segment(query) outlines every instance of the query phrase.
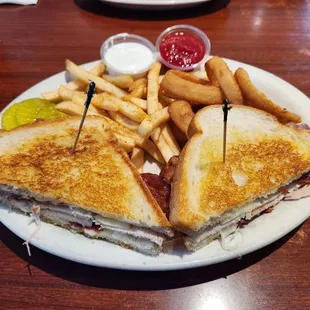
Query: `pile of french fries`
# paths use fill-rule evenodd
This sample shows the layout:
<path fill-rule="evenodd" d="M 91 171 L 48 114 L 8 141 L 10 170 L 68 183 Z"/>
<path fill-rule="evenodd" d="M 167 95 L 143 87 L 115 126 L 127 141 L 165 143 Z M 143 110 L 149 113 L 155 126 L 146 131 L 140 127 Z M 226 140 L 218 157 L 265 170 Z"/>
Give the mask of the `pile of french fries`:
<path fill-rule="evenodd" d="M 76 79 L 54 90 L 49 91 L 42 94 L 43 98 L 57 104 L 56 108 L 67 115 L 74 116 L 83 114 L 87 88 L 90 80 L 96 82 L 96 91 L 88 111 L 88 115 L 98 115 L 105 118 L 111 131 L 115 134 L 120 144 L 130 155 L 132 161 L 141 173 L 143 170 L 146 152 L 161 164 L 167 163 L 171 157 L 180 155 L 181 148 L 186 142 L 190 136 L 189 128 L 196 111 L 207 105 L 221 104 L 226 97 L 233 104 L 246 104 L 265 111 L 274 115 L 282 122 L 300 122 L 300 117 L 273 103 L 252 84 L 246 71 L 239 67 L 234 76 L 224 61 L 219 57 L 214 57 L 205 64 L 205 70 L 188 73 L 169 69 L 164 75 L 160 75 L 162 68 L 161 62 L 155 62 L 150 69 L 146 77 L 135 80 L 129 75 L 109 76 L 106 72 L 105 64 L 100 62 L 88 72 L 68 59 L 65 63 L 66 70 Z"/>
<path fill-rule="evenodd" d="M 90 80 L 96 82 L 96 93 L 93 98 L 88 111 L 88 115 L 97 115 L 105 118 L 109 124 L 109 128 L 116 136 L 121 146 L 129 153 L 133 162 L 141 173 L 142 173 L 145 160 L 145 151 L 161 164 L 165 164 L 171 157 L 180 153 L 180 147 L 172 131 L 167 122 L 170 118 L 168 107 L 164 107 L 158 100 L 159 86 L 159 76 L 161 68 L 161 64 L 157 61 L 150 70 L 147 77 L 134 81 L 130 75 L 111 76 L 105 73 L 106 69 L 104 63 L 100 62 L 89 71 L 85 70 L 69 60 L 66 60 L 65 65 L 67 71 L 73 75 L 76 79 L 64 85 L 62 85 L 56 90 L 48 91 L 42 94 L 43 98 L 55 103 L 58 110 L 70 116 L 75 116 L 83 114 L 87 88 Z"/>

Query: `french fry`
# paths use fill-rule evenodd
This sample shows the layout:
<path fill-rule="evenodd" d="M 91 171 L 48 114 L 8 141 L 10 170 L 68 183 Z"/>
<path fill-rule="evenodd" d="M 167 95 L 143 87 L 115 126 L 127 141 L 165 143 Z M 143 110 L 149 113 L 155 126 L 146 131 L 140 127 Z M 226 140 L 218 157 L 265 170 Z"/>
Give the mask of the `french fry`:
<path fill-rule="evenodd" d="M 163 123 L 169 120 L 170 116 L 168 111 L 168 107 L 166 107 L 155 112 L 149 116 L 145 118 L 141 124 L 140 125 L 138 131 L 141 136 L 146 139 L 150 136 L 153 130 L 158 127 Z"/>
<path fill-rule="evenodd" d="M 74 91 L 82 90 L 84 88 L 86 89 L 87 84 L 80 80 L 76 79 L 72 81 L 71 81 L 68 83 L 62 86 L 65 86 L 66 88 L 71 90 Z"/>
<path fill-rule="evenodd" d="M 168 144 L 167 143 L 164 137 L 161 133 L 163 126 L 165 126 L 165 124 L 164 124 L 159 127 L 155 129 L 151 135 L 153 141 L 160 151 L 160 152 L 166 163 L 167 163 L 172 156 L 174 156 L 174 154 L 172 150 Z"/>
<path fill-rule="evenodd" d="M 120 88 L 125 89 L 130 89 L 131 86 L 134 82 L 133 78 L 129 75 L 120 75 L 116 76 L 106 75 L 102 75 L 102 78 L 107 81 L 111 83 Z"/>
<path fill-rule="evenodd" d="M 147 103 L 146 100 L 139 98 L 132 97 L 129 95 L 122 98 L 122 99 L 126 101 L 128 101 L 133 104 L 145 111 L 146 111 L 147 107 Z"/>
<path fill-rule="evenodd" d="M 172 122 L 173 123 L 169 124 L 172 131 L 176 139 L 181 146 L 184 146 L 185 144 L 188 140 L 187 135 L 184 133 Z"/>
<path fill-rule="evenodd" d="M 146 85 L 143 89 L 143 93 L 141 99 L 146 99 L 147 97 L 147 87 Z"/>
<path fill-rule="evenodd" d="M 216 77 L 213 69 L 210 65 L 211 64 L 207 63 L 205 65 L 205 69 L 207 73 L 208 78 L 213 86 L 220 87 L 220 83 L 218 81 Z"/>
<path fill-rule="evenodd" d="M 143 120 L 147 115 L 143 110 L 127 101 L 125 101 L 112 95 L 112 94 L 107 93 L 104 93 L 100 94 L 101 98 L 101 102 L 93 101 L 92 103 L 99 108 L 102 108 L 106 110 L 110 110 L 108 108 L 103 106 L 110 104 L 118 107 L 118 111 L 132 120 L 136 122 L 141 123 Z"/>
<path fill-rule="evenodd" d="M 131 97 L 140 98 L 141 98 L 145 97 L 146 89 L 146 87 L 142 85 L 138 87 L 133 90 L 130 94 Z"/>
<path fill-rule="evenodd" d="M 174 136 L 172 131 L 168 124 L 161 124 L 159 127 L 154 130 L 151 136 L 153 140 L 158 147 L 161 152 L 165 152 L 162 154 L 167 163 L 171 157 L 171 154 L 178 156 L 181 150 L 179 145 L 177 141 Z"/>
<path fill-rule="evenodd" d="M 116 121 L 116 122 L 121 124 L 125 127 L 133 131 L 138 131 L 139 125 L 138 123 L 133 121 L 127 117 L 122 114 L 118 112 L 116 112 L 108 111 L 108 114 L 112 120 Z"/>
<path fill-rule="evenodd" d="M 149 140 L 145 140 L 143 143 L 139 144 L 137 141 L 136 144 L 141 147 L 156 160 L 160 163 L 163 164 L 165 164 L 165 161 L 161 153 L 158 148 L 154 142 L 148 139 Z"/>
<path fill-rule="evenodd" d="M 85 94 L 75 94 L 72 98 L 72 102 L 75 103 L 75 104 L 80 106 L 83 107 L 86 99 L 87 97 L 87 95 Z M 90 105 L 91 107 L 92 105 L 92 101 Z"/>
<path fill-rule="evenodd" d="M 164 105 L 160 102 L 158 100 L 158 110 L 160 110 L 164 108 Z"/>
<path fill-rule="evenodd" d="M 92 100 L 92 104 L 97 107 L 108 111 L 117 112 L 119 109 L 118 105 L 114 103 L 114 102 L 110 100 L 106 100 L 106 93 L 99 93 L 101 94 L 94 95 Z"/>
<path fill-rule="evenodd" d="M 138 147 L 134 147 L 132 151 L 131 158 L 131 160 L 136 167 L 140 173 L 143 173 L 144 161 L 144 150 L 142 148 Z"/>
<path fill-rule="evenodd" d="M 197 70 L 190 73 L 191 74 L 194 76 L 200 78 L 198 79 L 203 79 L 209 81 L 209 79 L 205 70 L 203 69 L 199 70 Z"/>
<path fill-rule="evenodd" d="M 102 91 L 104 91 L 113 94 L 118 97 L 120 98 L 126 95 L 127 93 L 123 90 L 119 88 L 111 83 L 91 73 L 90 73 L 83 69 L 78 66 L 71 61 L 67 59 L 65 63 L 66 63 L 66 70 L 76 77 L 77 78 L 87 83 L 91 80 L 96 83 L 96 87 Z"/>
<path fill-rule="evenodd" d="M 76 79 L 64 85 L 67 88 L 73 90 L 80 90 L 86 88 L 88 84 L 78 79 Z M 101 61 L 90 70 L 89 72 L 97 76 L 101 76 L 105 71 L 105 64 Z"/>
<path fill-rule="evenodd" d="M 217 56 L 216 56 L 207 61 L 205 68 L 212 83 L 215 78 L 218 82 L 227 99 L 229 100 L 231 104 L 244 104 L 242 93 L 238 84 L 236 80 L 231 71 L 223 59 Z"/>
<path fill-rule="evenodd" d="M 100 109 L 95 107 L 95 108 L 99 114 L 105 116 L 105 117 L 109 117 L 108 112 L 103 109 Z"/>
<path fill-rule="evenodd" d="M 42 93 L 42 97 L 47 100 L 56 103 L 61 101 L 61 98 L 58 92 L 58 90 L 53 90 L 46 92 Z M 76 80 L 70 82 L 64 85 L 67 89 L 73 90 L 75 91 L 80 90 L 86 87 L 88 83 L 86 83 L 80 80 L 76 79 Z M 105 69 L 105 64 L 102 62 L 100 62 L 90 70 L 90 73 L 94 74 L 99 76 L 100 75 L 104 73 Z"/>
<path fill-rule="evenodd" d="M 166 142 L 172 151 L 174 155 L 179 156 L 181 149 L 176 139 L 175 138 L 171 129 L 168 125 L 169 124 L 163 124 L 164 126 L 162 127 L 161 136 L 163 136 Z"/>
<path fill-rule="evenodd" d="M 259 91 L 252 83 L 248 74 L 246 70 L 242 68 L 238 68 L 235 73 L 235 77 L 241 90 L 245 100 L 245 104 L 264 111 L 273 115 L 276 116 L 281 123 L 293 122 L 298 123 L 302 121 L 300 116 L 285 109 L 268 99 L 266 95 Z"/>
<path fill-rule="evenodd" d="M 201 105 L 222 104 L 225 97 L 223 93 L 220 88 L 214 86 L 202 85 L 186 80 L 177 75 L 170 69 L 165 75 L 164 79 L 162 80 L 161 87 L 165 92 L 165 95 L 175 99 L 179 99 L 188 101 L 192 104 Z"/>
<path fill-rule="evenodd" d="M 92 113 L 99 113 L 99 115 L 107 117 L 109 117 L 108 112 L 103 109 L 98 108 L 91 104 L 90 104 L 89 108 L 91 109 Z"/>
<path fill-rule="evenodd" d="M 155 62 L 152 66 L 148 74 L 148 78 L 147 101 L 147 110 L 148 114 L 152 114 L 158 110 L 161 105 L 158 100 L 159 82 L 159 75 L 161 67 L 161 62 Z M 163 129 L 168 125 L 162 124 L 152 132 L 151 137 L 163 156 L 163 157 L 167 163 L 171 157 L 175 155 L 172 149 L 171 150 L 171 145 L 173 145 L 172 141 L 170 141 L 167 133 L 162 134 Z M 171 131 L 168 133 L 173 135 Z M 176 143 L 175 139 L 174 140 Z"/>
<path fill-rule="evenodd" d="M 135 146 L 135 141 L 134 139 L 127 136 L 124 136 L 114 132 L 115 135 L 118 141 L 120 146 L 128 153 L 132 151 Z"/>
<path fill-rule="evenodd" d="M 57 103 L 61 101 L 61 97 L 59 95 L 58 90 L 51 90 L 53 91 L 48 91 L 41 94 L 44 99 L 52 102 Z"/>
<path fill-rule="evenodd" d="M 155 128 L 162 124 L 170 119 L 170 116 L 168 110 L 168 106 L 157 111 L 150 115 L 151 118 L 153 123 L 153 128 Z"/>
<path fill-rule="evenodd" d="M 161 68 L 161 63 L 157 61 L 157 62 L 154 63 L 149 71 L 148 75 L 148 79 L 147 100 L 147 114 L 151 114 L 158 110 L 158 101 L 159 81 L 159 75 Z"/>
<path fill-rule="evenodd" d="M 56 109 L 59 110 L 59 111 L 71 116 L 79 116 L 83 114 L 83 108 L 75 104 L 71 101 L 65 101 L 61 102 L 56 105 Z"/>
<path fill-rule="evenodd" d="M 188 102 L 181 100 L 177 100 L 170 104 L 170 105 L 168 109 L 169 113 L 174 124 L 185 134 L 186 134 L 190 123 L 195 114 L 193 112 L 191 106 Z"/>
<path fill-rule="evenodd" d="M 85 109 L 81 106 L 76 104 L 71 101 L 64 101 L 62 102 L 61 102 L 56 105 L 56 109 L 68 115 L 73 116 L 78 116 L 83 114 L 84 110 Z M 89 109 L 87 115 L 95 115 L 100 116 L 103 115 L 98 112 L 93 110 L 93 109 Z"/>
<path fill-rule="evenodd" d="M 129 88 L 129 92 L 131 92 L 137 88 L 142 87 L 146 87 L 148 82 L 147 78 L 141 78 L 135 81 L 134 82 Z"/>
<path fill-rule="evenodd" d="M 164 77 L 164 75 L 160 75 L 158 79 L 159 83 L 159 85 L 162 81 Z"/>
<path fill-rule="evenodd" d="M 120 112 L 129 118 L 136 122 L 141 123 L 143 120 L 147 115 L 143 110 L 136 106 L 128 102 L 121 100 L 120 99 L 118 103 L 119 105 L 119 112 Z"/>
<path fill-rule="evenodd" d="M 170 98 L 166 96 L 162 95 L 159 96 L 159 101 L 164 107 L 168 106 L 177 99 Z"/>
<path fill-rule="evenodd" d="M 175 137 L 174 136 L 173 132 L 170 127 L 169 124 L 165 123 L 167 124 L 161 124 L 161 133 L 159 139 L 162 140 L 164 139 L 166 141 L 167 145 L 167 147 L 169 147 L 174 154 L 178 156 L 180 152 L 180 148 L 178 143 Z M 158 101 L 159 108 L 162 109 L 152 114 L 155 115 L 160 112 L 159 111 L 163 110 L 164 114 L 163 112 L 162 116 L 170 118 L 165 114 L 169 111 L 167 106 L 164 111 L 164 109 L 161 103 L 159 102 Z M 163 144 L 163 141 L 160 142 Z"/>
<path fill-rule="evenodd" d="M 79 106 L 84 110 L 84 105 L 86 98 L 87 95 L 85 94 L 75 94 L 72 98 L 72 102 L 75 104 Z M 100 111 L 104 111 L 103 110 L 102 108 L 98 108 L 91 103 L 88 109 L 88 112 L 95 113 L 104 114 L 104 113 Z"/>
<path fill-rule="evenodd" d="M 189 73 L 181 71 L 173 70 L 169 70 L 171 71 L 178 76 L 184 79 L 185 80 L 198 84 L 203 85 L 210 85 L 212 84 L 208 81 L 204 79 L 201 79 Z"/>
<path fill-rule="evenodd" d="M 93 67 L 89 72 L 97 76 L 99 76 L 103 75 L 106 69 L 106 68 L 105 64 L 101 61 Z"/>
<path fill-rule="evenodd" d="M 160 88 L 159 90 L 158 99 L 160 103 L 164 106 L 168 106 L 169 105 L 177 99 L 175 99 L 171 98 L 165 95 L 165 91 L 164 90 Z"/>
<path fill-rule="evenodd" d="M 153 130 L 153 122 L 150 116 L 147 116 L 142 122 L 139 127 L 138 129 L 138 133 L 144 138 L 147 139 L 151 134 Z"/>
<path fill-rule="evenodd" d="M 156 146 L 152 141 L 143 139 L 138 133 L 132 131 L 120 124 L 116 122 L 109 118 L 105 117 L 105 119 L 108 125 L 110 130 L 114 133 L 135 139 L 136 145 L 141 147 L 160 163 L 165 163 L 165 161 L 162 155 Z"/>
<path fill-rule="evenodd" d="M 58 94 L 59 94 L 63 101 L 68 101 L 72 100 L 73 96 L 76 95 L 84 95 L 84 93 L 83 92 L 71 90 L 67 88 L 64 86 L 60 86 L 58 90 Z M 86 96 L 85 94 L 85 98 L 86 100 Z"/>
<path fill-rule="evenodd" d="M 97 94 L 99 95 L 94 95 L 93 98 L 91 102 L 91 106 L 94 108 L 98 109 L 111 111 L 116 112 L 118 111 L 118 106 L 117 106 L 111 102 L 107 102 L 102 98 L 103 94 Z M 77 93 L 73 95 L 72 100 L 75 104 L 77 104 L 81 106 L 84 105 L 87 95 L 83 93 L 82 94 L 78 93 Z"/>

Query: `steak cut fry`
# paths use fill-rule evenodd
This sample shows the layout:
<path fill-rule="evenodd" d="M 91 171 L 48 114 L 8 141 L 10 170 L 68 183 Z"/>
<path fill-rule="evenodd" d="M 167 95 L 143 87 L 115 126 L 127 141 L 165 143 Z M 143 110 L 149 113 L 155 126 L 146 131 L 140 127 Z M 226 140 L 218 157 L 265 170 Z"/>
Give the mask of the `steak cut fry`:
<path fill-rule="evenodd" d="M 195 114 L 194 114 L 190 105 L 188 102 L 181 100 L 177 100 L 172 103 L 169 106 L 168 110 L 171 118 L 174 123 L 182 132 L 186 134 L 190 123 Z"/>
<path fill-rule="evenodd" d="M 220 88 L 213 86 L 201 85 L 184 79 L 170 70 L 165 75 L 161 83 L 161 87 L 164 91 L 166 96 L 176 99 L 185 100 L 192 104 L 201 105 L 222 104 L 224 99 L 224 95 Z"/>
<path fill-rule="evenodd" d="M 278 118 L 279 122 L 286 123 L 291 122 L 298 123 L 302 121 L 300 116 L 291 112 L 286 109 L 279 106 L 275 103 L 270 100 L 261 92 L 253 85 L 246 70 L 242 68 L 238 68 L 235 73 L 235 78 L 237 81 L 243 94 L 245 100 L 245 104 L 264 111 L 273 115 Z"/>
<path fill-rule="evenodd" d="M 232 73 L 227 65 L 222 58 L 216 56 L 207 61 L 205 68 L 212 83 L 212 85 L 217 86 L 218 84 L 231 104 L 244 104 L 242 93 Z"/>

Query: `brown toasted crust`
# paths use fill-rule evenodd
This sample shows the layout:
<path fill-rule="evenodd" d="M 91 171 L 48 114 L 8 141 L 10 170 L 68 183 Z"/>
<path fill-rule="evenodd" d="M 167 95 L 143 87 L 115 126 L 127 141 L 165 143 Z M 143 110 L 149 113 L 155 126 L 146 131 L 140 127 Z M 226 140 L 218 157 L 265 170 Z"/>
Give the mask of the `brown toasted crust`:
<path fill-rule="evenodd" d="M 0 134 L 3 135 L 11 135 L 12 132 L 24 132 L 26 128 L 27 129 L 36 128 L 42 128 L 47 126 L 48 125 L 57 124 L 61 125 L 62 124 L 69 124 L 73 122 L 74 121 L 81 120 L 81 116 L 68 116 L 66 117 L 48 120 L 21 125 L 11 130 L 8 130 L 0 129 Z M 86 115 L 86 119 L 93 120 L 97 120 L 99 119 L 102 120 L 106 118 L 102 116 L 96 116 L 90 115 L 92 116 Z"/>
<path fill-rule="evenodd" d="M 188 205 L 188 195 L 184 194 L 186 191 L 187 184 L 181 181 L 182 176 L 186 170 L 186 162 L 189 158 L 188 154 L 189 150 L 189 143 L 187 143 L 180 154 L 178 162 L 173 179 L 173 183 L 171 185 L 171 195 L 169 209 L 170 207 L 170 215 L 169 220 L 173 227 L 177 230 L 185 233 L 186 234 L 192 234 L 194 227 L 202 220 L 200 216 L 189 211 L 185 206 Z M 173 216 L 173 212 L 176 212 L 175 216 Z"/>
<path fill-rule="evenodd" d="M 207 109 L 211 109 L 221 107 L 221 105 L 211 105 L 213 106 L 208 106 L 198 111 L 195 115 L 196 117 L 193 118 L 189 126 L 187 134 L 189 138 L 193 136 L 197 133 L 202 133 L 202 130 L 201 125 L 198 120 L 201 113 L 202 115 L 206 110 Z M 247 105 L 246 109 L 252 110 L 256 112 L 257 113 L 261 114 L 273 119 L 274 121 L 278 121 L 276 117 L 276 116 L 273 115 L 267 112 L 254 107 L 248 106 Z M 243 109 L 245 108 L 239 105 L 230 105 L 232 108 L 237 109 Z"/>
<path fill-rule="evenodd" d="M 134 196 L 141 195 L 150 207 L 155 220 L 154 226 L 163 228 L 167 234 L 171 234 L 171 226 L 167 219 L 141 178 L 138 172 L 123 149 L 119 147 L 114 135 L 109 132 L 103 132 L 102 128 L 106 123 L 103 117 L 88 116 L 85 122 L 76 151 L 72 156 L 71 151 L 80 117 L 73 117 L 48 121 L 40 123 L 24 125 L 11 131 L 0 131 L 0 142 L 19 134 L 21 139 L 25 139 L 25 142 L 19 150 L 10 148 L 0 156 L 0 184 L 11 185 L 17 188 L 24 189 L 38 195 L 51 198 L 61 202 L 76 205 L 89 210 L 116 218 L 124 219 L 133 222 L 141 223 L 141 217 L 134 215 L 137 210 L 133 210 L 129 203 Z M 31 137 L 32 129 L 40 129 L 49 130 L 49 135 L 39 134 L 36 138 Z M 122 169 L 127 169 L 126 176 Z M 57 128 L 62 128 L 60 132 Z"/>
<path fill-rule="evenodd" d="M 170 223 L 167 219 L 162 210 L 154 198 L 149 189 L 143 180 L 140 174 L 130 159 L 125 151 L 121 150 L 122 156 L 125 161 L 129 167 L 130 167 L 135 179 L 138 184 L 143 190 L 146 197 L 147 201 L 152 207 L 153 211 L 156 215 L 158 219 L 160 226 L 165 227 L 171 232 L 172 232 L 172 227 Z"/>
<path fill-rule="evenodd" d="M 220 159 L 222 155 L 220 150 L 215 154 L 210 141 L 206 140 L 206 144 L 200 144 L 200 165 L 209 167 L 206 174 L 202 176 L 198 190 L 200 201 L 198 208 L 194 211 L 190 210 L 195 208 L 188 201 L 191 194 L 188 190 L 190 180 L 184 176 L 188 170 L 188 162 L 193 161 L 193 149 L 197 152 L 196 142 L 200 142 L 204 133 L 199 118 L 202 113 L 209 109 L 221 109 L 221 106 L 206 107 L 197 113 L 190 125 L 191 137 L 181 153 L 174 177 L 173 188 L 170 205 L 171 212 L 170 221 L 176 229 L 190 235 L 201 228 L 210 217 L 218 217 L 232 209 L 237 208 L 267 192 L 275 190 L 288 182 L 292 181 L 310 169 L 310 131 L 302 131 L 282 125 L 275 118 L 266 112 L 243 106 L 235 105 L 232 110 L 243 110 L 254 111 L 272 122 L 276 122 L 280 132 L 290 132 L 301 139 L 282 139 L 281 133 L 270 138 L 265 134 L 261 135 L 258 143 L 251 143 L 249 139 L 243 140 L 243 136 L 236 139 L 234 143 L 228 147 L 225 166 Z M 232 177 L 233 171 L 242 172 L 248 177 L 246 186 L 238 186 Z M 257 162 L 263 167 L 255 171 Z"/>

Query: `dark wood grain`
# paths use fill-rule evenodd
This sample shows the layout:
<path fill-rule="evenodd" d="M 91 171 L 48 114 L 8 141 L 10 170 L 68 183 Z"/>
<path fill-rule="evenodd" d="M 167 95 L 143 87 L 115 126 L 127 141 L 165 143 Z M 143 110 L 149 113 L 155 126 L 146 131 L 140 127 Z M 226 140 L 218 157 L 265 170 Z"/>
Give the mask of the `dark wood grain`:
<path fill-rule="evenodd" d="M 78 63 L 85 63 L 99 58 L 99 47 L 108 36 L 120 32 L 130 32 L 143 35 L 154 42 L 161 31 L 170 25 L 184 23 L 191 24 L 205 30 L 212 43 L 212 53 L 252 64 L 280 76 L 310 96 L 310 3 L 306 0 L 219 0 L 191 9 L 153 12 L 116 9 L 93 0 L 40 0 L 37 6 L 25 7 L 6 5 L 0 5 L 0 110 L 18 95 L 43 79 L 64 69 L 64 59 L 69 57 Z M 309 247 L 310 224 L 309 220 L 300 227 L 274 244 L 240 259 L 208 267 L 185 271 L 148 273 L 131 272 L 101 269 L 73 263 L 33 248 L 33 257 L 27 256 L 21 240 L 0 224 L 0 309 L 193 309 L 310 309 L 310 251 Z"/>

